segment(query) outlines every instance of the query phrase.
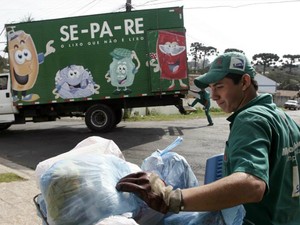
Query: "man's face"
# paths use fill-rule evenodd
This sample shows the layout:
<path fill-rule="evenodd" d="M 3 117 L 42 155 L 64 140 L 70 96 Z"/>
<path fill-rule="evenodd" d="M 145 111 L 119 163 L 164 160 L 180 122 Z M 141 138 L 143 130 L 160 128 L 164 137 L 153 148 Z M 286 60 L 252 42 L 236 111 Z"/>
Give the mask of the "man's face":
<path fill-rule="evenodd" d="M 210 84 L 210 85 L 212 92 L 212 98 L 224 112 L 229 113 L 234 112 L 241 107 L 242 107 L 242 102 L 245 96 L 244 95 L 242 82 L 237 83 L 239 84 L 234 84 L 232 80 L 228 78 L 224 78 L 216 83 Z"/>

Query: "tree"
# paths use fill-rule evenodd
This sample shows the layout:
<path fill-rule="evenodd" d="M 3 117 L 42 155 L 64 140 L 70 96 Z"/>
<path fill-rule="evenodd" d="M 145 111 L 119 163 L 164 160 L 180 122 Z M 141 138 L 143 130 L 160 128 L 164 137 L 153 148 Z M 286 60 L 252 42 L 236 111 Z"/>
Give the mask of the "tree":
<path fill-rule="evenodd" d="M 8 65 L 7 67 L 8 64 L 7 59 L 1 56 L 0 57 L 0 73 L 1 73 L 5 70 L 3 69 L 8 69 Z"/>
<path fill-rule="evenodd" d="M 297 67 L 299 66 L 295 64 L 298 62 L 300 62 L 300 55 L 294 55 L 286 54 L 288 55 L 283 55 L 283 60 L 281 60 L 282 64 L 282 69 L 288 68 L 288 73 L 291 74 L 292 74 L 292 69 Z"/>
<path fill-rule="evenodd" d="M 190 50 L 191 54 L 193 57 L 193 59 L 195 67 L 196 69 L 197 62 L 200 58 L 202 61 L 202 70 L 204 69 L 206 60 L 206 57 L 209 56 L 216 54 L 217 55 L 218 53 L 216 48 L 211 46 L 205 46 L 204 44 L 197 42 L 193 42 L 195 43 L 191 43 Z"/>
<path fill-rule="evenodd" d="M 282 83 L 279 86 L 280 89 L 284 90 L 288 90 L 299 91 L 299 81 L 295 79 L 284 79 Z"/>
<path fill-rule="evenodd" d="M 259 53 L 261 54 L 256 54 L 252 57 L 253 61 L 252 63 L 255 65 L 261 65 L 263 66 L 263 70 L 262 74 L 265 75 L 266 69 L 266 68 L 271 66 L 275 66 L 277 61 L 279 60 L 279 56 L 277 54 L 269 53 Z"/>
<path fill-rule="evenodd" d="M 21 19 L 20 23 L 21 22 L 30 22 L 34 21 L 34 19 L 31 14 L 29 14 L 25 16 Z"/>
<path fill-rule="evenodd" d="M 239 52 L 245 54 L 243 50 L 241 50 L 233 48 L 228 48 L 226 49 L 225 49 L 224 53 L 231 52 Z"/>
<path fill-rule="evenodd" d="M 202 44 L 198 42 L 193 42 L 195 43 L 191 43 L 190 50 L 190 54 L 192 55 L 192 59 L 194 62 L 194 72 L 196 72 L 198 57 L 198 52 L 200 49 L 200 47 Z"/>

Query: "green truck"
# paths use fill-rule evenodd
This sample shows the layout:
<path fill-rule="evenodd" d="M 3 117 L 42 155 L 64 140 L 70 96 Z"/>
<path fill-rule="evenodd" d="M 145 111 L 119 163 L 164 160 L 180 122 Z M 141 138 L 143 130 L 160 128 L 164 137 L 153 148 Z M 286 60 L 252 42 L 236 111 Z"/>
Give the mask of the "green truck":
<path fill-rule="evenodd" d="M 54 121 L 58 118 L 65 117 L 80 116 L 84 117 L 87 127 L 94 131 L 103 132 L 110 131 L 122 120 L 124 109 L 131 109 L 137 107 L 144 107 L 174 105 L 183 113 L 182 100 L 188 92 L 189 82 L 187 71 L 187 57 L 185 31 L 182 6 L 165 8 L 103 14 L 28 22 L 5 25 L 7 36 L 7 41 L 10 69 L 9 73 L 0 75 L 0 129 L 6 129 L 13 124 L 23 124 L 29 121 L 34 122 Z"/>

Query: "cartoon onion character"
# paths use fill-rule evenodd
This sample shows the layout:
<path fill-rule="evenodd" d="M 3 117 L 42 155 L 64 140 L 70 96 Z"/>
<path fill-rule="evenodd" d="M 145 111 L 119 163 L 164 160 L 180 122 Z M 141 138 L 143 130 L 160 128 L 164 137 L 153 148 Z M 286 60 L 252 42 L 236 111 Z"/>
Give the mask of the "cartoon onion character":
<path fill-rule="evenodd" d="M 52 40 L 49 41 L 46 46 L 46 53 L 41 53 L 37 54 L 36 48 L 34 43 L 30 34 L 28 34 L 21 30 L 17 31 L 11 30 L 8 33 L 8 48 L 10 64 L 10 69 L 12 80 L 12 85 L 14 102 L 20 100 L 17 93 L 21 92 L 22 97 L 21 100 L 30 102 L 31 101 L 35 101 L 40 98 L 38 94 L 27 94 L 27 91 L 32 88 L 35 84 L 38 76 L 39 68 L 39 64 L 43 63 L 46 56 L 56 51 L 51 45 L 55 42 Z"/>
<path fill-rule="evenodd" d="M 183 83 L 182 79 L 187 78 L 186 57 L 186 47 L 185 38 L 183 34 L 179 32 L 175 32 L 159 31 L 158 37 L 157 48 L 157 54 L 159 65 L 161 72 L 161 78 L 164 79 L 171 80 L 171 84 L 167 90 L 173 90 L 175 87 L 175 80 L 178 80 L 181 87 L 183 88 L 187 88 L 187 85 Z"/>
<path fill-rule="evenodd" d="M 132 85 L 134 81 L 135 74 L 137 73 L 140 66 L 140 62 L 135 52 L 127 49 L 121 48 L 116 48 L 109 54 L 113 57 L 113 61 L 110 65 L 109 70 L 106 74 L 105 77 L 107 80 L 107 82 L 111 82 L 112 86 L 116 87 L 116 90 L 112 93 L 116 94 L 120 94 L 122 91 L 126 94 L 130 94 L 132 92 L 128 87 Z M 137 63 L 137 65 L 136 66 L 133 62 L 134 59 Z"/>

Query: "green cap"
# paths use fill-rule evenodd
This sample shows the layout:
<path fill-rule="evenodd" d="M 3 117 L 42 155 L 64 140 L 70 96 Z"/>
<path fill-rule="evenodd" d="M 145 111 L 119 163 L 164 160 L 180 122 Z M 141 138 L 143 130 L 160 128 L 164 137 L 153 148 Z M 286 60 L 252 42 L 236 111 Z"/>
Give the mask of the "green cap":
<path fill-rule="evenodd" d="M 199 88 L 206 88 L 209 84 L 218 82 L 219 80 L 223 79 L 226 75 L 230 73 L 243 75 L 245 74 L 249 74 L 253 79 L 256 73 L 254 69 L 251 65 L 249 61 L 243 53 L 237 52 L 229 52 L 221 55 L 216 58 L 212 63 L 208 72 L 203 75 L 201 75 L 194 80 L 194 84 Z"/>

